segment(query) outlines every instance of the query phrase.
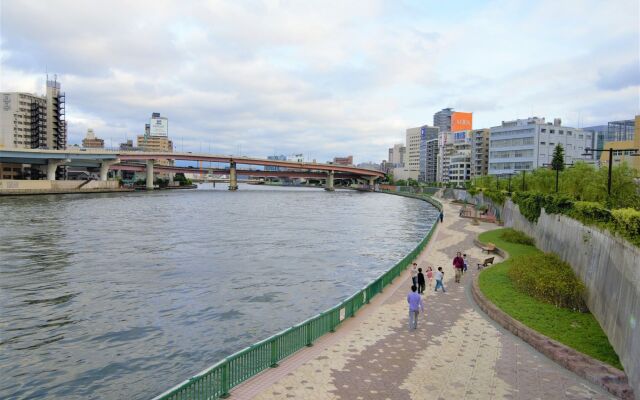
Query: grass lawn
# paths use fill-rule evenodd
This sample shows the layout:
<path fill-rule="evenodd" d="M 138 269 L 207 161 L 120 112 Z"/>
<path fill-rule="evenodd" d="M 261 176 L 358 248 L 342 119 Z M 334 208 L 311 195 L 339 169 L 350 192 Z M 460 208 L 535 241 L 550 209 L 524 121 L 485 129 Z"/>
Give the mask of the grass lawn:
<path fill-rule="evenodd" d="M 619 359 L 597 321 L 591 313 L 582 313 L 563 308 L 558 308 L 553 305 L 537 300 L 517 290 L 513 285 L 507 273 L 512 264 L 517 261 L 519 256 L 540 252 L 537 247 L 506 242 L 500 238 L 501 229 L 480 233 L 479 240 L 485 243 L 490 242 L 509 253 L 510 258 L 505 261 L 483 271 L 479 277 L 479 286 L 484 295 L 503 311 L 524 324 L 547 336 L 579 351 L 622 370 Z"/>

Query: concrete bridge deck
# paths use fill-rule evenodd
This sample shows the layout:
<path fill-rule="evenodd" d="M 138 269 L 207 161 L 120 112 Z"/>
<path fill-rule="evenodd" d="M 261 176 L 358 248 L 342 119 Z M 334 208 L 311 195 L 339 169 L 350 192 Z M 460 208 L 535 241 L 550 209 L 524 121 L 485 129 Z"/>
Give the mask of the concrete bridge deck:
<path fill-rule="evenodd" d="M 469 286 L 476 271 L 472 267 L 459 285 L 454 283 L 451 261 L 457 250 L 466 253 L 472 266 L 485 257 L 472 241 L 478 233 L 497 228 L 492 224 L 483 223 L 474 227 L 469 219 L 458 218 L 458 208 L 446 203 L 444 207 L 445 218 L 431 242 L 417 260 L 422 268 L 428 265 L 444 267 L 447 293 L 434 293 L 432 288 L 427 288 L 424 298 L 426 316 L 421 314 L 417 331 L 409 331 L 406 298 L 410 285 L 410 278 L 407 272 L 334 333 L 322 337 L 313 347 L 302 350 L 283 362 L 278 368 L 271 369 L 242 384 L 231 392 L 231 398 L 236 399 L 414 399 L 607 399 L 614 398 L 603 390 L 551 361 L 524 342 L 498 326 L 479 310 L 471 298 Z"/>

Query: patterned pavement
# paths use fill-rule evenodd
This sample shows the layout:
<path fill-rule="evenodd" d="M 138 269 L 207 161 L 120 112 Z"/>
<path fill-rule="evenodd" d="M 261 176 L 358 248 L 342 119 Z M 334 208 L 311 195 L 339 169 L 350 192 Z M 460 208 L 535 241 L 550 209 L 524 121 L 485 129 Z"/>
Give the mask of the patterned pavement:
<path fill-rule="evenodd" d="M 269 370 L 242 384 L 231 393 L 231 398 L 268 400 L 277 399 L 487 399 L 605 399 L 614 398 L 605 391 L 561 367 L 494 323 L 477 308 L 469 293 L 469 285 L 476 272 L 475 264 L 487 258 L 472 242 L 478 233 L 497 228 L 491 224 L 471 225 L 470 220 L 458 218 L 457 206 L 445 203 L 445 222 L 439 226 L 436 235 L 418 259 L 419 267 L 443 266 L 447 293 L 435 293 L 428 288 L 424 294 L 425 314 L 420 315 L 417 330 L 409 331 L 406 298 L 410 285 L 408 270 L 380 295 L 332 334 L 325 335 L 313 347 L 302 350 L 283 362 L 280 367 Z M 470 269 L 463 277 L 461 285 L 454 283 L 451 261 L 457 250 L 466 253 L 470 262 Z"/>

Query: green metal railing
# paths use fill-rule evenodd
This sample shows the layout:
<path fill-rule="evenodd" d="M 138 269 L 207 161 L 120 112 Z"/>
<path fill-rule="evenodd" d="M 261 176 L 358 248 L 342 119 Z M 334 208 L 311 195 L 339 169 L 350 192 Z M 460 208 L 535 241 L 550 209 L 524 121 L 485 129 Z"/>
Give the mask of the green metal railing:
<path fill-rule="evenodd" d="M 322 335 L 331 332 L 347 318 L 355 316 L 356 312 L 378 294 L 408 267 L 429 242 L 438 222 L 437 220 L 428 233 L 415 248 L 393 267 L 381 275 L 368 285 L 339 304 L 309 319 L 250 346 L 228 357 L 153 399 L 154 400 L 186 400 L 223 398 L 228 396 L 231 389 L 266 369 L 277 366 L 279 362 L 306 346 L 310 346 Z M 409 195 L 429 202 L 441 211 L 441 204 L 432 198 L 415 195 Z"/>

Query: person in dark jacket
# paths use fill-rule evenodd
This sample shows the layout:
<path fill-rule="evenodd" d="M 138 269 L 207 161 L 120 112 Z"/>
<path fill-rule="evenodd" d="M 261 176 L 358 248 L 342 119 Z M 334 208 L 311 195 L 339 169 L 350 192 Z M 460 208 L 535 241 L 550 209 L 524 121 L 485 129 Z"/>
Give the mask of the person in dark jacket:
<path fill-rule="evenodd" d="M 424 293 L 426 282 L 425 277 L 422 271 L 422 268 L 418 268 L 417 283 L 418 281 L 418 293 L 420 294 Z"/>

